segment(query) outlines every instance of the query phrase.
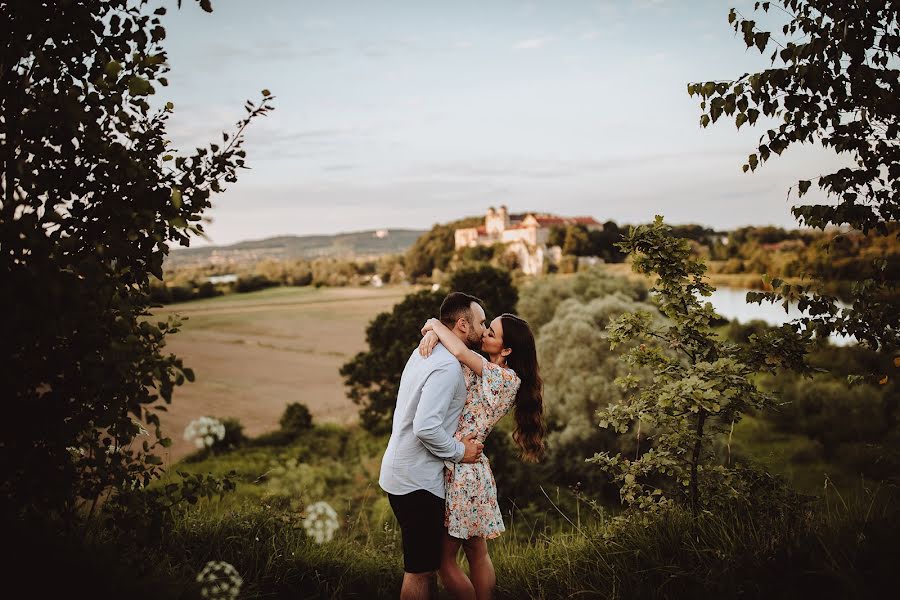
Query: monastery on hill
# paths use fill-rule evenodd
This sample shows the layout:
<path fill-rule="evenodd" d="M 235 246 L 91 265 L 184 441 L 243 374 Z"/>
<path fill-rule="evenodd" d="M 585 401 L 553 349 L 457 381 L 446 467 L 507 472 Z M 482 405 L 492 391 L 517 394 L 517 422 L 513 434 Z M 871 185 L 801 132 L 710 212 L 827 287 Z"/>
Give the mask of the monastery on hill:
<path fill-rule="evenodd" d="M 509 214 L 506 205 L 498 209 L 488 208 L 484 225 L 472 228 L 455 229 L 455 249 L 477 246 L 489 246 L 499 243 L 507 245 L 506 253 L 515 255 L 524 273 L 529 274 L 538 274 L 543 272 L 544 260 L 554 263 L 558 262 L 561 252 L 558 246 L 547 248 L 547 241 L 552 228 L 578 224 L 583 225 L 589 230 L 602 229 L 602 225 L 592 217 L 563 217 L 541 213 Z"/>

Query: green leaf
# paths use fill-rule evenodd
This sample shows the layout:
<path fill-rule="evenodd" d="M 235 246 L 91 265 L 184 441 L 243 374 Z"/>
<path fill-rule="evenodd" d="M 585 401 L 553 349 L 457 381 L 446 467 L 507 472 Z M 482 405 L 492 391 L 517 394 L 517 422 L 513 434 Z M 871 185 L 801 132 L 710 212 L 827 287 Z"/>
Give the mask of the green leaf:
<path fill-rule="evenodd" d="M 121 65 L 118 61 L 110 60 L 105 67 L 105 73 L 111 77 L 116 77 L 122 69 Z"/>
<path fill-rule="evenodd" d="M 142 96 L 152 94 L 153 90 L 152 86 L 147 79 L 133 74 L 128 81 L 128 89 L 130 94 L 134 96 Z"/>
<path fill-rule="evenodd" d="M 182 191 L 176 186 L 171 187 L 171 203 L 176 209 L 180 209 L 182 206 Z"/>
<path fill-rule="evenodd" d="M 811 185 L 811 181 L 807 180 L 802 180 L 798 182 L 798 195 L 801 197 L 807 192 Z"/>
<path fill-rule="evenodd" d="M 268 97 L 272 95 L 269 89 L 263 89 L 262 91 L 262 95 L 266 97 Z"/>

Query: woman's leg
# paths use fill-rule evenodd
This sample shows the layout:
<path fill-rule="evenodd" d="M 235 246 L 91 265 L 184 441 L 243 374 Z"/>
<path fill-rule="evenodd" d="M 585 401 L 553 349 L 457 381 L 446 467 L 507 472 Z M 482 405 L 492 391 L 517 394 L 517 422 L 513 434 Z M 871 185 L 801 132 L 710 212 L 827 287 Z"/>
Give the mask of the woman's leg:
<path fill-rule="evenodd" d="M 473 586 L 477 600 L 489 600 L 493 597 L 493 593 L 496 586 L 496 576 L 493 564 L 489 555 L 486 540 L 481 537 L 474 537 L 462 542 L 463 546 L 470 568 L 471 582 Z"/>
<path fill-rule="evenodd" d="M 441 581 L 450 594 L 457 600 L 476 600 L 476 594 L 472 582 L 459 566 L 457 562 L 457 555 L 462 541 L 449 535 L 445 528 L 443 543 L 441 563 L 439 573 Z"/>

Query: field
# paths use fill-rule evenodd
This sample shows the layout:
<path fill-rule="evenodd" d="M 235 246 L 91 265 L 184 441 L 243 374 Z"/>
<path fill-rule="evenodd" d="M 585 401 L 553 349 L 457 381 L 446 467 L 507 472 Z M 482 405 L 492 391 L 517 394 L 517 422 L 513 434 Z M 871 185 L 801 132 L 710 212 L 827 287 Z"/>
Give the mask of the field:
<path fill-rule="evenodd" d="M 279 418 L 288 402 L 301 402 L 307 405 L 317 422 L 346 424 L 355 421 L 357 408 L 347 397 L 338 369 L 352 356 L 365 348 L 365 327 L 375 315 L 390 308 L 413 288 L 392 286 L 388 288 L 274 288 L 254 293 L 233 295 L 167 306 L 156 310 L 154 317 L 163 318 L 175 314 L 182 316 L 183 326 L 179 332 L 168 337 L 166 349 L 183 359 L 185 365 L 195 371 L 196 381 L 177 388 L 167 412 L 159 413 L 164 433 L 172 438 L 173 444 L 163 457 L 167 464 L 176 461 L 194 448 L 180 436 L 186 425 L 198 416 L 235 417 L 244 425 L 246 434 L 252 436 L 277 428 Z"/>

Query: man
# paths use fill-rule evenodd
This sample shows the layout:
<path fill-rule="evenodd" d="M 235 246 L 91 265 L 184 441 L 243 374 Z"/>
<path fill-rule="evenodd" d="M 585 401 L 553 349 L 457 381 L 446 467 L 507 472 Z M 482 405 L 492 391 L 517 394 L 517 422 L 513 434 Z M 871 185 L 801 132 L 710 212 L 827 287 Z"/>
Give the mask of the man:
<path fill-rule="evenodd" d="M 476 462 L 480 457 L 483 445 L 468 436 L 460 442 L 453 437 L 466 399 L 466 389 L 461 366 L 457 359 L 439 344 L 429 358 L 424 358 L 414 349 L 403 371 L 393 419 L 392 433 L 382 462 L 379 483 L 381 488 L 388 493 L 390 503 L 401 529 L 404 560 L 404 575 L 400 598 L 404 600 L 429 599 L 436 588 L 436 573 L 440 564 L 444 517 L 444 461 L 461 462 Z M 471 348 L 479 349 L 485 326 L 485 314 L 479 299 L 464 293 L 454 292 L 447 295 L 440 308 L 440 320 Z"/>

